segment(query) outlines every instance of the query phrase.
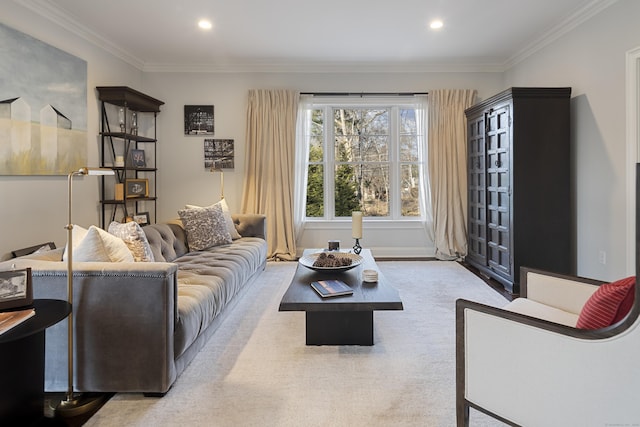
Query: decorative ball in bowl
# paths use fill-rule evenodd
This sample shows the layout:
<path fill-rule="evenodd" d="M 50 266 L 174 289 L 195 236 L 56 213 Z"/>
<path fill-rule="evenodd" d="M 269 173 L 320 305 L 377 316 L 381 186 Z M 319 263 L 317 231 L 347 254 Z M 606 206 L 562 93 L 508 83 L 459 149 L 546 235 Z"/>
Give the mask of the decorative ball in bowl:
<path fill-rule="evenodd" d="M 308 268 L 317 271 L 329 271 L 333 272 L 340 271 L 346 271 L 355 267 L 362 263 L 363 259 L 360 255 L 349 253 L 334 253 L 320 252 L 304 256 L 299 259 L 299 263 Z"/>

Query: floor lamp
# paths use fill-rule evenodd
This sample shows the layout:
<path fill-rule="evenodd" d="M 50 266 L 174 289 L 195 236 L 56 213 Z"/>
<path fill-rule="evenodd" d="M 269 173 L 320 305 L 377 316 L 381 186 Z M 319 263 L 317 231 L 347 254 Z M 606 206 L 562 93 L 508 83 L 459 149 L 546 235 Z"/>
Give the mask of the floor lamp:
<path fill-rule="evenodd" d="M 216 167 L 216 163 L 220 162 L 225 159 L 221 159 L 219 160 L 214 160 L 210 171 L 213 173 L 215 172 L 219 172 L 221 176 L 220 185 L 221 200 L 224 199 L 224 173 L 222 168 L 220 167 Z"/>
<path fill-rule="evenodd" d="M 114 175 L 114 170 L 105 168 L 90 168 L 84 167 L 68 174 L 68 222 L 65 228 L 67 229 L 67 286 L 68 302 L 72 307 L 72 309 L 68 317 L 68 387 L 65 399 L 61 401 L 56 410 L 62 417 L 70 417 L 82 414 L 93 409 L 102 402 L 103 396 L 91 397 L 74 394 L 74 354 L 73 350 L 74 334 L 73 308 L 73 250 L 72 246 L 73 238 L 72 232 L 73 228 L 72 217 L 72 184 L 74 176 L 95 175 Z"/>

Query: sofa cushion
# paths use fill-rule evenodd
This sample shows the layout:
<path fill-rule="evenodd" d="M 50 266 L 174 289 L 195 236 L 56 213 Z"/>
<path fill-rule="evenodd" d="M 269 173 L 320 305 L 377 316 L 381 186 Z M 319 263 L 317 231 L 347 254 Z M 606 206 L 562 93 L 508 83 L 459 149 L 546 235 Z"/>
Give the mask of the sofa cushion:
<path fill-rule="evenodd" d="M 575 327 L 578 319 L 578 315 L 525 298 L 516 298 L 503 308 L 509 311 L 526 315 L 540 319 L 572 327 Z"/>
<path fill-rule="evenodd" d="M 140 225 L 134 221 L 123 223 L 113 221 L 108 228 L 108 232 L 122 239 L 133 255 L 136 262 L 153 262 L 154 260 L 153 254 L 147 238 Z"/>
<path fill-rule="evenodd" d="M 150 224 L 142 228 L 150 245 L 154 258 L 155 262 L 171 262 L 177 258 L 187 253 L 188 251 L 186 235 L 184 229 L 181 224 L 173 223 Z"/>
<path fill-rule="evenodd" d="M 224 308 L 247 282 L 252 275 L 262 267 L 266 257 L 267 245 L 263 239 L 251 237 L 244 237 L 229 245 L 218 246 L 201 252 L 191 252 L 174 260 L 178 265 L 178 320 L 176 324 L 174 336 L 174 349 L 175 357 L 179 357 L 198 337 L 202 332 Z"/>
<path fill-rule="evenodd" d="M 586 303 L 580 313 L 576 327 L 583 329 L 600 329 L 614 324 L 623 319 L 627 314 L 633 304 L 635 293 L 635 277 L 629 277 L 618 281 L 601 285 Z"/>
<path fill-rule="evenodd" d="M 80 226 L 74 225 L 72 232 L 72 238 L 73 260 L 76 262 L 134 262 L 134 257 L 123 240 L 93 225 L 86 229 Z M 62 259 L 67 260 L 67 247 Z"/>
<path fill-rule="evenodd" d="M 213 205 L 220 205 L 222 210 L 226 226 L 232 239 L 235 240 L 242 237 L 238 232 L 236 228 L 233 220 L 228 206 L 225 199 L 221 199 L 221 200 Z M 186 205 L 185 209 L 200 208 L 200 206 L 192 205 Z"/>
<path fill-rule="evenodd" d="M 208 207 L 187 209 L 178 210 L 178 213 L 186 231 L 188 245 L 191 251 L 200 251 L 215 246 L 232 243 L 231 237 L 227 229 L 222 210 L 221 205 L 213 205 Z"/>

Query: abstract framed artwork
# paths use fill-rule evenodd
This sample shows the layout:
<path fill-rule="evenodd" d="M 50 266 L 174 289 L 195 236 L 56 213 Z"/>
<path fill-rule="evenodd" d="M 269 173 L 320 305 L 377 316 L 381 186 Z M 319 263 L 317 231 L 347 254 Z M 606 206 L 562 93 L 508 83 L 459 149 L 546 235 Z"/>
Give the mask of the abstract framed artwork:
<path fill-rule="evenodd" d="M 86 165 L 88 156 L 87 121 L 87 62 L 63 51 L 0 23 L 0 49 L 2 56 L 0 63 L 0 175 L 65 175 Z"/>

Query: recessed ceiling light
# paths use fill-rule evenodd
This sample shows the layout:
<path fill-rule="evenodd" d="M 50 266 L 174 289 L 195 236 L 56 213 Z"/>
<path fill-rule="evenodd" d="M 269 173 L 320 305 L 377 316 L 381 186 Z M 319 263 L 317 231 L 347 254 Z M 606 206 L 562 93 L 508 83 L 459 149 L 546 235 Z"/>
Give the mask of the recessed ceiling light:
<path fill-rule="evenodd" d="M 433 20 L 430 24 L 430 28 L 435 30 L 436 29 L 441 29 L 443 26 L 443 22 L 440 20 Z"/>
<path fill-rule="evenodd" d="M 203 19 L 198 22 L 198 25 L 201 29 L 208 30 L 212 28 L 212 24 L 211 21 L 204 19 Z"/>

